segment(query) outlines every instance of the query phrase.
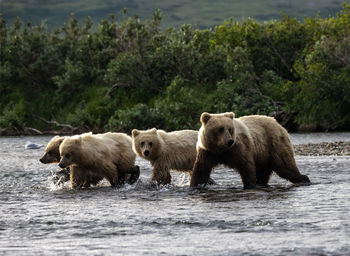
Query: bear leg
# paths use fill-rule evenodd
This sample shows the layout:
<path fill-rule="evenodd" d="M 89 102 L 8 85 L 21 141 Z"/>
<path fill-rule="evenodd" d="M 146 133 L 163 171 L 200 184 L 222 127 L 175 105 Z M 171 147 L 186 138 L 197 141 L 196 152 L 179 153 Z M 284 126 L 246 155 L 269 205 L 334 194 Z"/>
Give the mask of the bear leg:
<path fill-rule="evenodd" d="M 117 187 L 119 185 L 118 180 L 118 178 L 113 175 L 107 174 L 106 173 L 105 177 L 112 187 Z"/>
<path fill-rule="evenodd" d="M 53 182 L 58 185 L 60 185 L 70 180 L 70 171 L 69 167 L 65 167 L 67 168 L 62 169 L 54 174 L 53 178 Z"/>
<path fill-rule="evenodd" d="M 140 174 L 140 170 L 139 166 L 135 165 L 133 168 L 128 171 L 128 174 L 126 178 L 126 182 L 131 185 L 132 184 L 134 184 L 138 179 Z"/>
<path fill-rule="evenodd" d="M 309 178 L 305 175 L 303 175 L 300 173 L 295 161 L 294 157 L 287 157 L 287 159 L 280 159 L 282 160 L 276 162 L 274 170 L 280 177 L 290 181 L 291 182 L 295 184 L 309 184 L 311 183 Z"/>
<path fill-rule="evenodd" d="M 151 180 L 152 181 L 158 182 L 156 183 L 163 185 L 172 183 L 171 182 L 171 178 L 170 171 L 163 168 L 158 166 L 153 168 Z"/>
<path fill-rule="evenodd" d="M 256 187 L 256 179 L 255 170 L 250 168 L 242 168 L 244 169 L 239 169 L 239 171 L 244 187 L 244 189 L 251 189 Z"/>
<path fill-rule="evenodd" d="M 296 167 L 296 169 L 288 167 L 284 167 L 286 168 L 281 168 L 277 171 L 275 171 L 280 177 L 290 181 L 291 182 L 295 184 L 310 184 L 311 182 L 307 175 L 302 175 Z"/>
<path fill-rule="evenodd" d="M 195 164 L 194 163 L 192 174 L 191 176 L 190 187 L 196 187 L 199 185 L 207 184 L 209 182 L 214 180 L 210 179 L 210 174 L 213 168 L 218 164 L 217 157 L 216 157 L 210 152 L 206 150 L 204 150 L 200 148 L 197 153 Z"/>
<path fill-rule="evenodd" d="M 95 186 L 101 182 L 102 179 L 103 181 L 103 177 L 97 176 L 92 176 L 90 179 L 90 183 Z"/>
<path fill-rule="evenodd" d="M 213 179 L 209 177 L 209 179 L 207 183 L 209 185 L 215 185 L 218 183 L 216 183 L 214 179 L 213 181 Z M 190 180 L 192 179 L 192 170 L 188 172 L 188 173 Z"/>
<path fill-rule="evenodd" d="M 263 170 L 259 169 L 256 172 L 256 180 L 257 178 L 256 184 L 259 185 L 263 186 L 267 186 L 268 183 L 270 179 L 271 173 L 272 175 L 272 170 L 267 169 Z"/>
<path fill-rule="evenodd" d="M 86 176 L 84 168 L 81 168 L 77 166 L 71 165 L 70 168 L 70 178 L 71 188 L 75 188 L 82 187 L 85 185 Z"/>
<path fill-rule="evenodd" d="M 103 177 L 95 175 L 87 175 L 86 178 L 85 182 L 84 187 L 90 187 L 92 185 L 96 186 L 103 178 Z"/>

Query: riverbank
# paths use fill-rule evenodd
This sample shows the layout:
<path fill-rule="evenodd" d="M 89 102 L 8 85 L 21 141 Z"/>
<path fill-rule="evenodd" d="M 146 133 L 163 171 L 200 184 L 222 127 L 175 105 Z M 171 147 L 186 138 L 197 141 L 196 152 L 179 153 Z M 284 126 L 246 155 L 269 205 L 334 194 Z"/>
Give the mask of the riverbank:
<path fill-rule="evenodd" d="M 319 156 L 323 155 L 328 156 L 333 155 L 337 156 L 341 156 L 350 155 L 350 142 L 344 142 L 338 141 L 340 142 L 331 142 L 313 143 L 294 145 L 293 144 L 294 147 L 295 155 L 306 156 Z"/>
<path fill-rule="evenodd" d="M 346 133 L 320 133 L 298 134 L 291 134 L 291 141 L 294 147 L 295 155 L 304 156 L 332 156 L 330 155 L 339 156 L 345 156 L 350 155 L 350 135 L 347 131 Z M 36 132 L 31 129 L 27 129 L 24 131 L 14 130 L 8 131 L 10 130 L 0 130 L 0 137 L 5 136 L 15 136 L 13 137 L 22 136 L 30 136 L 35 137 L 44 135 L 44 136 L 67 135 L 78 134 L 87 131 L 74 131 L 74 132 L 67 130 L 54 131 L 40 132 Z M 99 132 L 94 131 L 95 134 Z"/>

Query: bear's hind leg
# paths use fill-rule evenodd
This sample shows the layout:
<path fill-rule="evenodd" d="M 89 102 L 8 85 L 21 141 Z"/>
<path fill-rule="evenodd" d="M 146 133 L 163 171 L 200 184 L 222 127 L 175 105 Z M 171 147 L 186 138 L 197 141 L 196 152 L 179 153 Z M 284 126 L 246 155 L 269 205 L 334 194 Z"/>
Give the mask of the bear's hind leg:
<path fill-rule="evenodd" d="M 86 187 L 90 187 L 92 185 L 96 186 L 103 178 L 103 177 L 95 175 L 88 175 L 86 178 L 86 182 L 84 186 Z"/>
<path fill-rule="evenodd" d="M 138 179 L 140 175 L 140 170 L 139 166 L 136 165 L 128 171 L 128 174 L 126 178 L 126 182 L 131 185 L 132 184 L 134 184 Z"/>
<path fill-rule="evenodd" d="M 274 166 L 274 170 L 280 177 L 290 181 L 291 182 L 295 184 L 310 184 L 311 182 L 307 175 L 303 175 L 300 173 L 295 161 L 294 157 L 287 157 L 287 159 L 282 159 L 278 161 L 275 162 Z"/>

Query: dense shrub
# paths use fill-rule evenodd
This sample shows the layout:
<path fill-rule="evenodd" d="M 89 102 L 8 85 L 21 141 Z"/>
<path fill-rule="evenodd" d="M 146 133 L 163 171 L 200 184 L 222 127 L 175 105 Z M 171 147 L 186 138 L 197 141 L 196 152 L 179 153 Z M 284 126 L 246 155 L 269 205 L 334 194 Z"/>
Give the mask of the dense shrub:
<path fill-rule="evenodd" d="M 101 131 L 109 130 L 130 132 L 132 128 L 145 129 L 155 127 L 169 130 L 199 127 L 199 116 L 204 111 L 215 112 L 234 111 L 237 116 L 252 114 L 274 115 L 282 124 L 312 125 L 321 129 L 334 130 L 338 129 L 349 130 L 350 126 L 350 33 L 350 7 L 345 5 L 343 10 L 334 17 L 324 19 L 319 17 L 307 18 L 302 22 L 286 16 L 281 19 L 261 24 L 249 19 L 241 23 L 230 20 L 212 30 L 199 30 L 190 25 L 184 25 L 177 29 L 160 30 L 161 13 L 157 10 L 151 19 L 145 21 L 124 16 L 121 22 L 116 22 L 114 15 L 94 26 L 88 17 L 81 26 L 73 16 L 62 26 L 51 31 L 44 22 L 38 26 L 22 24 L 19 18 L 10 26 L 0 17 L 0 127 L 21 130 L 25 126 L 43 130 L 50 128 L 49 121 L 53 120 L 86 130 Z"/>

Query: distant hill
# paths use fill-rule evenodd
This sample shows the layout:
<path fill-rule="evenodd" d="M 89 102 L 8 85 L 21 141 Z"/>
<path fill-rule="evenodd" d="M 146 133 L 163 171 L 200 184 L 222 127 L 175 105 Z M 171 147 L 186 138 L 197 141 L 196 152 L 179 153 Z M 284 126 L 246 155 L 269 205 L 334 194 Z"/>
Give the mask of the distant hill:
<path fill-rule="evenodd" d="M 230 0 L 159 0 L 78 0 L 0 0 L 0 12 L 8 23 L 12 23 L 15 17 L 19 16 L 22 21 L 37 24 L 45 19 L 50 27 L 59 26 L 66 22 L 72 12 L 79 21 L 84 21 L 86 16 L 90 16 L 96 25 L 101 19 L 108 18 L 110 14 L 115 14 L 117 18 L 121 18 L 121 12 L 123 8 L 127 8 L 127 15 L 132 16 L 137 16 L 143 19 L 149 18 L 157 7 L 163 14 L 162 27 L 176 27 L 182 24 L 194 24 L 201 28 L 213 27 L 230 18 L 239 21 L 246 19 L 250 17 L 260 22 L 280 18 L 282 13 L 301 19 L 306 16 L 314 16 L 319 13 L 323 18 L 334 14 L 341 9 L 343 2 L 349 3 L 350 1 L 336 0 Z"/>

